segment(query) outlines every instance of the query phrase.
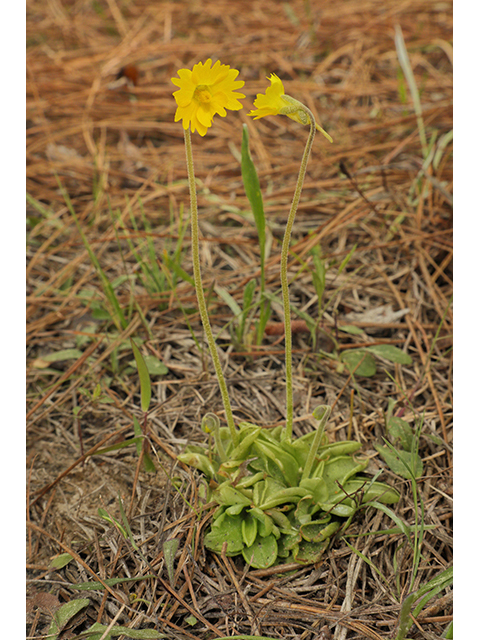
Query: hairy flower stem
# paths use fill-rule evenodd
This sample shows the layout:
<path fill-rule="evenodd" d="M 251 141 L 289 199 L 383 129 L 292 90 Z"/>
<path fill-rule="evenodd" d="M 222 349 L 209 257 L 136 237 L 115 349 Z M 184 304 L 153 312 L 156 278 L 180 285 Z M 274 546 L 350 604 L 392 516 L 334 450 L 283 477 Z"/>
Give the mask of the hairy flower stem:
<path fill-rule="evenodd" d="M 281 276 L 282 296 L 284 311 L 285 349 L 286 389 L 286 416 L 285 439 L 291 442 L 293 427 L 293 399 L 292 344 L 291 319 L 288 288 L 287 266 L 288 264 L 288 253 L 292 230 L 303 186 L 307 165 L 309 158 L 315 135 L 316 126 L 314 117 L 312 113 L 308 108 L 303 106 L 305 113 L 310 117 L 310 131 L 302 159 L 296 187 L 290 211 L 288 217 L 282 246 L 281 257 Z"/>
<path fill-rule="evenodd" d="M 221 365 L 208 315 L 201 278 L 199 251 L 199 239 L 198 216 L 197 198 L 195 182 L 193 158 L 190 129 L 184 130 L 188 180 L 190 194 L 191 208 L 191 233 L 193 270 L 195 287 L 200 315 L 206 336 L 208 345 L 213 362 L 222 398 L 229 430 L 234 445 L 238 445 L 238 434 L 236 430 L 225 378 L 222 370 Z"/>

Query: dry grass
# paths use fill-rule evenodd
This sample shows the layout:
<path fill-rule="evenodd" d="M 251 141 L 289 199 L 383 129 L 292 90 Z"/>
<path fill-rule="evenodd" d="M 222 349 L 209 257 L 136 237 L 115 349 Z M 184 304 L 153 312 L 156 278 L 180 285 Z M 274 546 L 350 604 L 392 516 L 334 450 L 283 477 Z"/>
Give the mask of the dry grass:
<path fill-rule="evenodd" d="M 175 456 L 188 441 L 203 439 L 198 424 L 206 411 L 224 415 L 208 358 L 198 351 L 181 309 L 195 308 L 194 290 L 187 282 L 151 296 L 135 276 L 139 268 L 127 239 L 137 245 L 147 237 L 141 211 L 151 223 L 158 257 L 178 236 L 178 221 L 188 201 L 182 129 L 173 120 L 172 78 L 177 69 L 212 56 L 241 70 L 249 107 L 272 71 L 282 77 L 290 94 L 306 103 L 334 139 L 334 145 L 316 139 L 295 227 L 291 263 L 291 298 L 296 307 L 316 316 L 310 248 L 320 245 L 324 258 L 339 262 L 357 245 L 347 269 L 337 278 L 335 267 L 327 275 L 327 297 L 332 302 L 320 320 L 324 333 L 334 335 L 336 324 L 358 324 L 364 335 L 339 337 L 342 350 L 358 344 L 392 343 L 405 349 L 414 359 L 411 368 L 382 363 L 375 377 L 353 380 L 318 350 L 329 350 L 328 337 L 314 346 L 307 333 L 294 335 L 295 428 L 299 434 L 311 429 L 311 409 L 326 402 L 334 406 L 329 437 L 345 439 L 349 425 L 351 392 L 354 388 L 354 433 L 369 455 L 384 432 L 384 412 L 391 397 L 409 422 L 424 418 L 420 448 L 425 473 L 418 486 L 425 504 L 425 524 L 436 526 L 426 534 L 415 588 L 452 564 L 451 394 L 452 164 L 450 144 L 422 174 L 423 155 L 414 110 L 399 67 L 393 39 L 394 24 L 401 25 L 420 92 L 428 141 L 436 133 L 436 150 L 452 126 L 451 3 L 414 0 L 291 1 L 145 2 L 27 1 L 27 183 L 29 195 L 46 209 L 42 215 L 29 203 L 28 267 L 27 336 L 28 604 L 27 636 L 41 638 L 57 605 L 80 595 L 70 585 L 89 580 L 154 575 L 144 581 L 121 583 L 105 591 L 88 592 L 91 604 L 72 632 L 88 628 L 93 621 L 156 628 L 177 639 L 249 634 L 298 639 L 394 637 L 400 598 L 406 595 L 412 571 L 412 553 L 400 534 L 349 539 L 388 579 L 387 585 L 340 540 L 335 541 L 322 563 L 286 574 L 245 570 L 243 563 L 207 554 L 199 543 L 205 523 L 191 470 L 175 465 Z M 258 248 L 237 160 L 247 109 L 218 119 L 206 138 L 194 136 L 205 284 L 223 286 L 240 302 L 246 281 L 259 274 Z M 210 301 L 236 417 L 267 426 L 284 420 L 283 349 L 276 336 L 267 336 L 253 355 L 231 343 L 227 327 L 231 311 L 213 294 Z M 289 120 L 281 117 L 248 122 L 252 151 L 261 180 L 273 241 L 266 272 L 269 291 L 279 291 L 279 246 L 307 133 Z M 141 418 L 137 375 L 127 368 L 132 351 L 116 349 L 129 336 L 140 336 L 169 369 L 168 375 L 154 379 L 155 403 L 148 421 L 158 472 L 143 474 L 133 448 L 82 459 L 78 435 L 81 430 L 85 452 L 133 435 L 132 416 Z M 110 283 L 124 275 L 134 276 L 116 290 L 122 305 L 133 308 L 120 335 L 95 315 L 80 294 L 88 288 L 104 299 L 101 285 L 58 184 L 57 176 Z M 451 594 L 446 593 L 421 614 L 409 634 L 413 638 L 437 639 L 451 617 Z M 100 506 L 119 518 L 117 497 L 120 493 L 144 561 L 116 530 L 97 515 Z M 39 369 L 39 357 L 74 346 L 87 335 L 82 357 Z M 351 534 L 388 529 L 392 521 L 369 511 L 352 524 Z M 403 495 L 396 512 L 410 525 L 414 519 L 410 485 L 387 473 Z M 179 540 L 173 583 L 169 581 L 161 545 L 169 537 Z M 140 77 L 135 88 L 116 80 L 118 71 L 127 64 L 135 64 Z M 50 557 L 70 549 L 76 560 L 57 572 L 49 567 Z M 89 402 L 82 390 L 92 392 L 99 381 L 110 403 Z M 384 305 L 409 313 L 374 317 L 365 314 Z M 338 166 L 344 162 L 367 199 L 362 198 Z M 202 335 L 196 313 L 187 316 L 198 338 Z M 185 620 L 192 612 L 199 622 L 192 628 Z M 281 309 L 275 307 L 272 321 L 282 321 Z M 188 250 L 181 265 L 191 272 Z M 112 223 L 112 211 L 125 224 Z"/>

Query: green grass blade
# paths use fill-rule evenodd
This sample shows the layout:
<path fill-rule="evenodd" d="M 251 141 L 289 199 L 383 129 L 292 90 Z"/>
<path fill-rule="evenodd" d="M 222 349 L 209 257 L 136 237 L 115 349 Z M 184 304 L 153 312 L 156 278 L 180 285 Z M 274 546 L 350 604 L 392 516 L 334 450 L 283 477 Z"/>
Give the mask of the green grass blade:
<path fill-rule="evenodd" d="M 271 302 L 267 299 L 263 293 L 261 300 L 260 318 L 257 324 L 256 330 L 257 334 L 257 344 L 260 344 L 263 338 L 265 331 L 266 326 L 271 314 Z"/>
<path fill-rule="evenodd" d="M 341 263 L 338 269 L 337 276 L 341 275 L 341 274 L 350 261 L 356 251 L 357 245 L 355 244 Z"/>
<path fill-rule="evenodd" d="M 243 181 L 246 194 L 251 206 L 258 234 L 260 250 L 261 282 L 261 290 L 263 293 L 265 278 L 264 270 L 265 258 L 265 246 L 266 238 L 265 225 L 266 225 L 263 202 L 258 176 L 249 149 L 249 138 L 247 125 L 243 124 L 243 131 L 241 153 L 241 168 Z"/>
<path fill-rule="evenodd" d="M 85 583 L 70 584 L 69 587 L 74 590 L 80 591 L 85 590 L 91 591 L 96 590 L 103 591 L 105 588 L 105 584 L 110 587 L 113 587 L 119 584 L 127 583 L 131 582 L 133 583 L 156 577 L 152 574 L 142 575 L 143 576 L 120 578 L 115 578 L 105 579 L 102 583 L 97 581 L 83 582 Z"/>
<path fill-rule="evenodd" d="M 137 366 L 140 381 L 141 397 L 141 410 L 146 413 L 148 410 L 151 398 L 151 384 L 150 377 L 146 363 L 140 351 L 132 339 L 131 344 Z"/>
<path fill-rule="evenodd" d="M 397 634 L 394 640 L 404 640 L 409 629 L 412 623 L 410 617 L 410 613 L 414 602 L 416 597 L 416 593 L 410 593 L 405 599 L 402 604 L 399 617 L 398 627 Z"/>
<path fill-rule="evenodd" d="M 243 307 L 239 332 L 240 339 L 243 341 L 244 340 L 245 328 L 246 322 L 253 303 L 253 298 L 257 284 L 255 279 L 251 279 L 247 284 L 244 290 L 243 303 Z"/>
<path fill-rule="evenodd" d="M 124 529 L 133 548 L 137 551 L 139 551 L 137 544 L 135 542 L 124 508 L 120 493 L 119 491 L 118 498 L 119 508 L 122 521 L 123 525 L 123 529 Z"/>
<path fill-rule="evenodd" d="M 174 569 L 174 563 L 175 555 L 178 549 L 179 544 L 179 540 L 175 538 L 169 539 L 171 540 L 166 540 L 163 544 L 163 549 L 164 557 L 167 568 L 168 575 L 171 586 L 174 587 L 175 580 L 174 579 L 175 572 Z"/>
<path fill-rule="evenodd" d="M 112 451 L 117 451 L 128 447 L 132 445 L 136 445 L 137 449 L 141 450 L 143 437 L 140 431 L 140 435 L 133 438 L 128 439 L 114 445 L 97 450 L 94 455 L 103 455 Z"/>
<path fill-rule="evenodd" d="M 165 265 L 177 278 L 182 278 L 186 282 L 194 286 L 194 281 L 193 277 L 188 274 L 181 266 L 176 260 L 175 255 L 172 259 L 165 250 L 162 257 Z M 172 283 L 172 289 L 173 287 L 173 281 Z"/>
<path fill-rule="evenodd" d="M 422 108 L 418 90 L 406 47 L 401 27 L 395 24 L 395 44 L 397 52 L 397 56 L 411 94 L 417 119 L 417 125 L 424 158 L 427 156 L 428 152 L 425 130 L 422 114 Z"/>
<path fill-rule="evenodd" d="M 242 315 L 242 311 L 240 307 L 236 301 L 226 289 L 217 285 L 214 288 L 215 291 L 229 307 L 232 312 L 237 319 Z"/>
<path fill-rule="evenodd" d="M 140 457 L 143 447 L 145 438 L 140 424 L 135 416 L 133 416 L 134 430 L 135 436 L 134 440 L 136 445 L 137 453 Z M 144 468 L 147 473 L 155 473 L 156 469 L 154 464 L 147 450 L 145 450 L 143 460 Z"/>
<path fill-rule="evenodd" d="M 450 566 L 432 579 L 427 583 L 420 588 L 417 592 L 417 598 L 422 596 L 432 590 L 442 590 L 452 585 L 453 583 L 453 566 Z M 419 610 L 418 612 L 414 615 L 418 615 Z"/>
<path fill-rule="evenodd" d="M 379 577 L 383 580 L 386 585 L 390 584 L 388 580 L 384 575 L 373 563 L 370 559 L 352 545 L 343 537 L 342 539 L 351 550 L 353 552 L 365 562 L 372 570 L 376 572 Z"/>
<path fill-rule="evenodd" d="M 369 502 L 369 506 L 375 507 L 376 509 L 381 511 L 389 517 L 396 523 L 399 530 L 404 534 L 408 541 L 411 547 L 412 545 L 409 527 L 388 507 L 376 501 Z"/>
<path fill-rule="evenodd" d="M 100 278 L 105 295 L 113 310 L 111 317 L 118 329 L 126 330 L 128 323 L 121 308 L 113 288 L 101 267 L 99 262 L 92 249 L 78 219 L 69 196 L 58 180 L 59 187 L 65 200 L 67 207 L 75 222 L 77 229 L 91 261 L 95 268 Z"/>

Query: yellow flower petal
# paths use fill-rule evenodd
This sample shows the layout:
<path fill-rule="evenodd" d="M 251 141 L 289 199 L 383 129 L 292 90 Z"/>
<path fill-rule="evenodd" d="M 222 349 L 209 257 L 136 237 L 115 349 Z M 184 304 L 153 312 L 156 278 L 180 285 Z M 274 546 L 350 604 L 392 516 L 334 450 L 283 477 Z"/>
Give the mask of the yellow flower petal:
<path fill-rule="evenodd" d="M 199 62 L 191 69 L 179 69 L 178 74 L 179 78 L 172 78 L 172 83 L 179 88 L 173 95 L 177 104 L 177 109 L 175 115 L 175 122 L 182 120 L 182 125 L 185 130 L 190 127 L 192 132 L 198 131 L 203 137 L 212 124 L 214 115 L 218 114 L 222 117 L 226 116 L 226 109 L 233 110 L 239 110 L 243 106 L 239 100 L 245 98 L 243 94 L 236 91 L 245 85 L 243 81 L 236 80 L 239 71 L 217 61 L 212 67 L 212 61 L 210 57 L 205 63 Z"/>
<path fill-rule="evenodd" d="M 253 105 L 258 108 L 247 114 L 255 119 L 271 115 L 278 115 L 283 107 L 286 105 L 282 97 L 285 93 L 282 81 L 276 75 L 272 73 L 269 79 L 272 85 L 266 89 L 265 95 L 259 93 Z"/>
<path fill-rule="evenodd" d="M 285 115 L 297 122 L 304 125 L 311 125 L 311 119 L 304 105 L 292 97 L 285 94 L 283 83 L 276 75 L 272 73 L 269 79 L 271 84 L 266 90 L 265 94 L 258 94 L 254 102 L 256 109 L 251 111 L 248 115 L 256 119 L 272 115 Z M 332 138 L 315 122 L 316 129 L 320 132 L 331 142 L 333 142 Z"/>

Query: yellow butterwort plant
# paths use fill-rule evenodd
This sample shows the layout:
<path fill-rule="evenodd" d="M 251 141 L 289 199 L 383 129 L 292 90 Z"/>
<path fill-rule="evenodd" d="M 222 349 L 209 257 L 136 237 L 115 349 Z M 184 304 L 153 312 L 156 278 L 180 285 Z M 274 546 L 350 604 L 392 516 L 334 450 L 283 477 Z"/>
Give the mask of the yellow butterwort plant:
<path fill-rule="evenodd" d="M 248 115 L 256 119 L 273 115 L 285 115 L 297 122 L 304 125 L 310 125 L 310 130 L 302 160 L 292 203 L 288 217 L 281 252 L 281 275 L 282 297 L 284 312 L 285 346 L 286 395 L 286 417 L 285 438 L 291 442 L 293 427 L 293 402 L 291 318 L 289 300 L 287 271 L 288 259 L 288 251 L 294 222 L 304 181 L 307 165 L 314 139 L 316 130 L 320 131 L 331 143 L 333 139 L 317 124 L 311 110 L 294 98 L 285 94 L 283 83 L 273 72 L 269 78 L 271 85 L 266 89 L 265 94 L 258 94 L 254 102 L 256 109 L 251 111 Z"/>
<path fill-rule="evenodd" d="M 200 62 L 194 65 L 193 69 L 179 69 L 178 74 L 179 78 L 172 78 L 172 81 L 179 89 L 173 93 L 177 106 L 175 122 L 182 120 L 184 132 L 188 180 L 191 204 L 192 256 L 194 279 L 199 311 L 218 380 L 230 435 L 233 442 L 237 444 L 238 438 L 227 388 L 208 315 L 203 289 L 200 269 L 198 211 L 193 158 L 190 130 L 204 136 L 213 123 L 214 116 L 218 114 L 222 117 L 226 116 L 226 110 L 240 110 L 243 106 L 239 100 L 246 96 L 236 91 L 245 85 L 243 81 L 236 80 L 239 71 L 217 61 L 212 65 L 212 60 L 208 59 L 205 63 Z"/>
<path fill-rule="evenodd" d="M 373 505 L 395 503 L 400 496 L 387 485 L 358 475 L 368 466 L 368 458 L 358 460 L 353 454 L 361 448 L 360 442 L 350 441 L 330 444 L 324 433 L 331 410 L 328 406 L 316 407 L 312 416 L 319 422 L 316 430 L 292 441 L 293 415 L 291 326 L 287 274 L 288 250 L 292 228 L 303 184 L 307 163 L 317 126 L 311 110 L 284 93 L 282 82 L 272 73 L 271 85 L 264 95 L 258 95 L 251 116 L 258 118 L 273 115 L 286 115 L 297 122 L 311 126 L 282 245 L 281 275 L 285 322 L 285 348 L 287 403 L 287 423 L 268 430 L 246 421 L 235 425 L 224 376 L 207 312 L 200 271 L 198 217 L 191 139 L 191 130 L 205 136 L 216 114 L 224 116 L 228 109 L 239 110 L 242 106 L 238 99 L 245 97 L 236 91 L 245 83 L 236 79 L 239 71 L 210 60 L 194 65 L 193 70 L 181 69 L 173 82 L 179 89 L 174 94 L 177 103 L 176 122 L 183 120 L 191 207 L 193 272 L 199 310 L 220 388 L 228 427 L 220 427 L 220 420 L 213 413 L 203 416 L 202 428 L 209 436 L 208 448 L 191 444 L 177 456 L 178 460 L 201 471 L 206 480 L 201 489 L 204 502 L 217 505 L 203 540 L 205 547 L 215 553 L 242 557 L 252 568 L 266 569 L 277 562 L 314 564 L 320 560 L 331 539 L 342 526 L 347 527 L 356 512 L 369 502 Z M 244 124 L 242 148 L 242 171 L 247 193 L 259 190 L 258 179 L 249 155 L 247 128 Z"/>

